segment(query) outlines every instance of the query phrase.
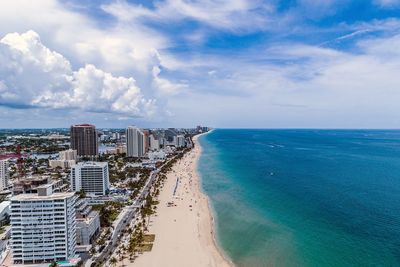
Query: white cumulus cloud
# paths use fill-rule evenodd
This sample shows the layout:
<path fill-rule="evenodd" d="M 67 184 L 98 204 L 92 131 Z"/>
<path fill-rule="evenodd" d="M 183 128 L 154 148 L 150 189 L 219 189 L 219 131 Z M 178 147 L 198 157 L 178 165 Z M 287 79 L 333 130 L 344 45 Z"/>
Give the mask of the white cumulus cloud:
<path fill-rule="evenodd" d="M 70 63 L 65 57 L 43 45 L 38 34 L 32 30 L 21 34 L 17 33 L 8 34 L 0 40 L 0 61 L 7 64 L 0 64 L 0 105 L 11 107 L 34 107 L 73 109 L 95 112 L 124 114 L 133 117 L 150 117 L 154 115 L 157 108 L 155 99 L 146 99 L 132 77 L 117 77 L 90 64 L 85 65 L 74 72 Z"/>
<path fill-rule="evenodd" d="M 172 82 L 167 79 L 160 77 L 161 70 L 159 66 L 154 66 L 152 71 L 153 75 L 153 80 L 152 84 L 158 94 L 163 95 L 175 95 L 181 92 L 185 89 L 189 86 L 185 83 L 176 83 Z"/>

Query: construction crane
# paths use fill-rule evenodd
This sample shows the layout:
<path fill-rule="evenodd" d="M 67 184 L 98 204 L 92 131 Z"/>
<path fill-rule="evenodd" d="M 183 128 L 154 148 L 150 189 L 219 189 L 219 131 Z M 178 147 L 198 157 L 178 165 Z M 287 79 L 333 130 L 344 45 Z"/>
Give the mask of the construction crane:
<path fill-rule="evenodd" d="M 9 153 L 1 155 L 0 156 L 0 160 L 15 158 L 17 159 L 17 168 L 19 176 L 17 177 L 22 178 L 23 176 L 23 159 L 21 155 L 21 148 L 20 144 L 17 144 L 17 149 L 16 153 Z"/>

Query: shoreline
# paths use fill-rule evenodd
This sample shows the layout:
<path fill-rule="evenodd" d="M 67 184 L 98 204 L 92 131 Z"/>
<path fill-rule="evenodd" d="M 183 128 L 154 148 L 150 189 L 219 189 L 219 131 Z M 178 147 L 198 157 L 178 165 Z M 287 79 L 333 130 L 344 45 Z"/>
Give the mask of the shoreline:
<path fill-rule="evenodd" d="M 218 245 L 216 238 L 215 224 L 215 220 L 212 208 L 208 197 L 202 190 L 201 181 L 201 177 L 198 170 L 198 164 L 202 148 L 197 138 L 205 134 L 201 134 L 193 137 L 194 148 L 185 155 L 182 159 L 176 162 L 169 173 L 159 196 L 159 203 L 157 207 L 157 214 L 151 218 L 148 234 L 155 234 L 155 239 L 152 251 L 143 253 L 134 262 L 126 264 L 129 266 L 144 266 L 148 267 L 157 266 L 172 266 L 176 267 L 183 266 L 234 266 L 233 264 Z"/>
<path fill-rule="evenodd" d="M 216 224 L 215 217 L 215 211 L 212 206 L 210 202 L 210 199 L 206 193 L 204 192 L 201 181 L 202 180 L 198 167 L 200 157 L 203 151 L 203 147 L 201 146 L 199 141 L 198 139 L 202 136 L 213 132 L 214 130 L 213 128 L 211 131 L 197 135 L 193 138 L 196 138 L 195 142 L 196 144 L 199 148 L 199 152 L 197 157 L 195 166 L 196 170 L 196 174 L 198 178 L 199 184 L 198 182 L 198 187 L 199 193 L 205 197 L 207 202 L 208 209 L 209 215 L 211 218 L 211 225 L 212 237 L 215 249 L 217 250 L 220 255 L 225 261 L 229 263 L 230 266 L 234 266 L 233 262 L 232 262 L 223 250 L 219 245 L 217 239 L 217 234 L 215 224 Z"/>

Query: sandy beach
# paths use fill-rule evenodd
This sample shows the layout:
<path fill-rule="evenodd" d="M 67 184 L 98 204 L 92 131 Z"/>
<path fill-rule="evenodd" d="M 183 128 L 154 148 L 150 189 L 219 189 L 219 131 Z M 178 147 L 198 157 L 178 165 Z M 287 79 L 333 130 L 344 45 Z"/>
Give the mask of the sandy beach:
<path fill-rule="evenodd" d="M 197 141 L 198 136 L 194 137 L 195 147 L 178 162 L 174 165 L 173 170 L 167 175 L 167 179 L 159 197 L 160 202 L 157 211 L 157 215 L 152 217 L 149 232 L 156 235 L 154 245 L 152 251 L 144 253 L 137 258 L 134 263 L 128 263 L 128 266 L 158 267 L 161 266 L 170 267 L 189 266 L 233 266 L 220 251 L 217 246 L 214 239 L 212 216 L 209 208 L 208 199 L 200 190 L 199 179 L 197 172 L 197 163 L 201 152 L 201 148 Z M 172 201 L 175 205 L 167 205 Z"/>

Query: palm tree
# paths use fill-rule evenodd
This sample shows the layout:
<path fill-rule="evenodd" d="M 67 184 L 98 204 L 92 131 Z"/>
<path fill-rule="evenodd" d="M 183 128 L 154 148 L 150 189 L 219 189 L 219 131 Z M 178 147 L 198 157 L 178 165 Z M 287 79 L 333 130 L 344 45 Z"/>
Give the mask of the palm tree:
<path fill-rule="evenodd" d="M 136 242 L 136 238 L 132 236 L 133 237 L 131 237 L 128 249 L 130 255 L 130 259 L 133 260 L 135 256 L 137 244 Z"/>
<path fill-rule="evenodd" d="M 96 250 L 94 246 L 92 246 L 89 252 L 92 256 L 93 255 L 96 253 Z"/>
<path fill-rule="evenodd" d="M 119 258 L 122 263 L 121 267 L 122 266 L 124 266 L 124 262 L 125 258 L 126 258 L 124 254 L 121 254 L 120 258 Z"/>
<path fill-rule="evenodd" d="M 120 249 L 119 248 L 116 252 L 119 258 L 121 257 L 121 253 L 122 254 Z"/>
<path fill-rule="evenodd" d="M 56 261 L 54 261 L 50 263 L 49 267 L 58 267 L 58 265 Z"/>
<path fill-rule="evenodd" d="M 115 267 L 117 263 L 117 259 L 114 257 L 113 256 L 110 260 L 111 267 L 112 266 L 114 266 Z"/>

